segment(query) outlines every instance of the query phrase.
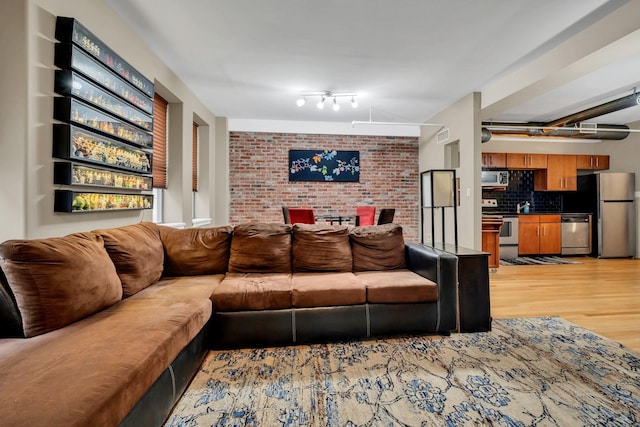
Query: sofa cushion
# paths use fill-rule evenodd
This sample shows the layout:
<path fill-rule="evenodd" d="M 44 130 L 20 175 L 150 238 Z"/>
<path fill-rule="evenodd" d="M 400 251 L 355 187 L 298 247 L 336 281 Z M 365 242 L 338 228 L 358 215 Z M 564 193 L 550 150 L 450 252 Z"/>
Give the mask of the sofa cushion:
<path fill-rule="evenodd" d="M 227 226 L 208 228 L 177 229 L 169 227 L 159 226 L 160 235 L 165 252 L 163 276 L 193 276 L 225 273 L 227 271 L 232 232 L 232 227 Z"/>
<path fill-rule="evenodd" d="M 1 424 L 8 426 L 117 426 L 182 350 L 203 328 L 211 315 L 211 301 L 206 293 L 210 294 L 215 280 L 204 290 L 202 280 L 198 277 L 191 285 L 182 279 L 179 295 L 170 285 L 157 290 L 159 283 L 150 286 L 133 296 L 89 317 L 57 330 L 29 339 L 0 339 L 0 394 L 6 398 L 0 399 Z"/>
<path fill-rule="evenodd" d="M 284 309 L 291 308 L 291 275 L 287 273 L 227 273 L 219 285 L 213 291 L 211 298 L 213 302 L 213 306 L 216 311 L 238 311 Z"/>
<path fill-rule="evenodd" d="M 357 278 L 353 273 L 347 272 L 324 272 L 312 273 L 294 273 L 292 276 L 292 303 L 293 307 L 323 307 L 362 304 L 366 301 L 366 289 L 364 283 Z"/>
<path fill-rule="evenodd" d="M 122 298 L 122 287 L 114 266 L 103 245 L 103 240 L 99 235 L 83 234 L 73 234 L 64 237 L 28 240 L 11 240 L 0 244 L 0 264 L 15 298 L 22 320 L 23 330 L 25 337 L 31 337 L 57 329 L 95 313 L 114 304 Z"/>
<path fill-rule="evenodd" d="M 367 302 L 372 303 L 411 303 L 434 302 L 438 300 L 438 289 L 436 283 L 417 274 L 409 270 L 403 269 L 399 270 L 356 272 L 356 276 L 366 284 Z"/>
<path fill-rule="evenodd" d="M 350 238 L 353 255 L 353 271 L 370 271 L 400 269 L 405 268 L 405 249 L 401 226 L 396 224 L 385 224 L 377 226 L 355 227 L 350 232 Z"/>
<path fill-rule="evenodd" d="M 163 271 L 164 257 L 164 251 L 157 224 L 145 222 L 116 228 L 97 230 L 93 232 L 104 237 L 105 247 L 115 266 L 123 287 L 123 297 L 128 297 L 136 293 L 160 279 Z"/>
<path fill-rule="evenodd" d="M 231 245 L 229 264 L 229 272 L 246 273 L 258 273 L 262 272 L 279 273 L 291 273 L 291 225 L 283 224 L 249 223 L 234 227 Z"/>
<path fill-rule="evenodd" d="M 321 271 L 352 272 L 352 254 L 349 239 L 349 231 L 347 226 L 336 226 L 321 224 L 294 224 L 293 229 L 293 272 L 316 272 Z"/>

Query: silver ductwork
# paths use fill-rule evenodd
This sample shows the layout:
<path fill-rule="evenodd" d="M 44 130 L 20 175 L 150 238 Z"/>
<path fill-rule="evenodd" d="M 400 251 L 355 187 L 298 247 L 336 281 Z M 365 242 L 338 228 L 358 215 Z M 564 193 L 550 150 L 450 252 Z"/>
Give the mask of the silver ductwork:
<path fill-rule="evenodd" d="M 583 123 L 584 121 L 624 109 L 640 105 L 640 95 L 634 90 L 633 94 L 572 114 L 547 123 L 535 122 L 523 123 L 501 122 L 484 122 L 482 130 L 482 143 L 489 141 L 492 134 L 539 137 L 555 137 L 589 139 L 621 140 L 627 137 L 631 131 L 627 125 L 598 124 L 594 123 Z M 485 130 L 490 136 L 485 140 Z"/>

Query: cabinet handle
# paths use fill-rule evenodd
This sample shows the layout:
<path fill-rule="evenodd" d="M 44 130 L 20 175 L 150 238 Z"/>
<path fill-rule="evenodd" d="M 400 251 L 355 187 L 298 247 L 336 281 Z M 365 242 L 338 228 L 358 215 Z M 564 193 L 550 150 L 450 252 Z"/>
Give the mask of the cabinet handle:
<path fill-rule="evenodd" d="M 542 227 L 542 236 L 546 236 L 546 227 Z"/>
<path fill-rule="evenodd" d="M 599 167 L 599 159 L 600 158 L 596 157 L 596 167 Z"/>
<path fill-rule="evenodd" d="M 568 178 L 565 178 L 565 188 L 568 188 Z"/>
<path fill-rule="evenodd" d="M 539 236 L 540 235 L 539 230 L 539 225 L 536 229 L 536 236 Z"/>
<path fill-rule="evenodd" d="M 560 178 L 559 183 L 559 188 L 562 188 L 562 178 Z"/>
<path fill-rule="evenodd" d="M 593 157 L 590 157 L 590 166 L 592 169 L 593 165 Z"/>

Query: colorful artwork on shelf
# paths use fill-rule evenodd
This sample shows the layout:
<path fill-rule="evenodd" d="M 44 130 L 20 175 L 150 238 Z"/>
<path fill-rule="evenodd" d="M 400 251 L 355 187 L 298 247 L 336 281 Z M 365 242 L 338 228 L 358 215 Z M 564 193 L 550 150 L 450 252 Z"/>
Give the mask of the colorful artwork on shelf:
<path fill-rule="evenodd" d="M 65 190 L 56 190 L 54 206 L 54 211 L 59 212 L 80 212 L 103 211 L 129 210 L 152 209 L 153 205 L 153 195 L 141 194 L 121 194 L 105 193 L 77 192 Z"/>
<path fill-rule="evenodd" d="M 289 150 L 289 181 L 320 181 L 355 182 L 359 181 L 360 168 L 359 159 L 359 151 L 319 150 Z"/>
<path fill-rule="evenodd" d="M 153 180 L 151 176 L 142 176 L 79 165 L 67 162 L 56 162 L 54 165 L 54 184 L 102 187 L 137 190 L 152 190 L 152 186 Z"/>

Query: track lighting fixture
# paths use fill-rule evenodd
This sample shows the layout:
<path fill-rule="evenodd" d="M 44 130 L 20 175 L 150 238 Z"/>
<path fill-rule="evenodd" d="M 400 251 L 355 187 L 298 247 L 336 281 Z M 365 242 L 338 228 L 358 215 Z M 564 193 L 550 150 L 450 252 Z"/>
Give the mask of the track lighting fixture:
<path fill-rule="evenodd" d="M 328 91 L 320 91 L 318 92 L 309 92 L 300 94 L 300 96 L 295 103 L 300 107 L 304 106 L 306 103 L 306 98 L 311 97 L 318 97 L 320 98 L 316 105 L 317 109 L 324 109 L 324 105 L 327 98 L 333 98 L 332 110 L 339 111 L 341 107 L 338 98 L 350 98 L 350 101 L 352 108 L 357 108 L 358 104 L 357 99 L 358 93 L 350 92 L 340 92 L 340 93 Z"/>

